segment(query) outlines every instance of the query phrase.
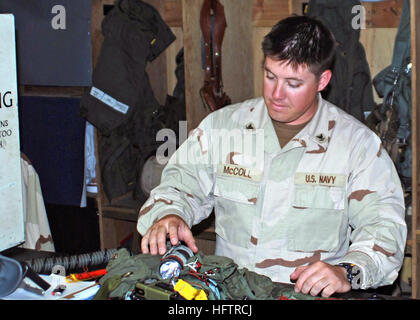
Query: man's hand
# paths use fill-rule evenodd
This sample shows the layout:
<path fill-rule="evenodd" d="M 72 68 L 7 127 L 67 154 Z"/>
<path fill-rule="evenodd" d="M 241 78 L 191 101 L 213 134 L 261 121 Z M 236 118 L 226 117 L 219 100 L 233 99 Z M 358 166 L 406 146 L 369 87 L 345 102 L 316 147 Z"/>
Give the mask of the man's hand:
<path fill-rule="evenodd" d="M 158 253 L 162 255 L 166 252 L 166 238 L 168 234 L 172 245 L 176 245 L 180 241 L 184 241 L 191 250 L 195 253 L 198 251 L 194 238 L 190 229 L 183 219 L 176 215 L 167 215 L 153 224 L 146 232 L 142 239 L 141 244 L 142 253 L 149 253 L 149 246 L 150 248 L 150 253 L 154 255 Z"/>
<path fill-rule="evenodd" d="M 322 297 L 330 297 L 334 292 L 341 293 L 350 291 L 351 286 L 347 278 L 345 268 L 328 264 L 324 262 L 319 261 L 306 266 L 297 267 L 290 277 L 291 281 L 296 281 L 295 286 L 295 291 L 316 296 L 322 291 Z"/>

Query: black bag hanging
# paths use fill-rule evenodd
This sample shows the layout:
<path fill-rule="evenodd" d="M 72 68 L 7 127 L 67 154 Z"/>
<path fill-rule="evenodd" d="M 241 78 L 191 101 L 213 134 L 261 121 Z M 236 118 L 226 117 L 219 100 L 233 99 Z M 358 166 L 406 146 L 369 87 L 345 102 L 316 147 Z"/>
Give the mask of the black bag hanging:
<path fill-rule="evenodd" d="M 332 32 L 337 42 L 336 53 L 334 63 L 332 69 L 332 77 L 328 86 L 322 93 L 323 98 L 339 107 L 359 120 L 363 122 L 365 118 L 364 113 L 373 109 L 374 103 L 370 71 L 363 46 L 359 41 L 360 32 L 360 28 L 353 27 L 352 22 L 357 13 L 352 13 L 352 8 L 362 4 L 357 0 L 348 0 L 344 1 L 330 0 L 312 0 L 309 2 L 307 15 L 318 19 L 324 23 Z"/>
<path fill-rule="evenodd" d="M 154 7 L 140 0 L 116 0 L 114 6 L 105 17 L 102 23 L 102 31 L 104 38 L 99 57 L 93 73 L 92 86 L 82 97 L 79 114 L 98 129 L 98 139 L 99 163 L 103 188 L 107 198 L 111 201 L 123 195 L 132 195 L 131 200 L 135 200 L 136 205 L 140 205 L 145 199 L 144 195 L 139 191 L 139 181 L 142 168 L 146 160 L 157 148 L 156 133 L 162 126 L 157 116 L 160 106 L 154 95 L 147 73 L 145 69 L 148 62 L 152 61 L 175 40 L 175 36 L 171 30 Z"/>

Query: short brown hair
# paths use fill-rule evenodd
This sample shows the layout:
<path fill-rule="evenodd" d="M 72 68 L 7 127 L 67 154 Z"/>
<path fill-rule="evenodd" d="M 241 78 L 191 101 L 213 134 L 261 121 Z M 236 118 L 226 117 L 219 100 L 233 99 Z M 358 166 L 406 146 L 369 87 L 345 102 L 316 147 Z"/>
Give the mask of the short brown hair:
<path fill-rule="evenodd" d="M 304 16 L 291 16 L 278 22 L 264 38 L 262 44 L 262 48 L 264 55 L 264 61 L 267 56 L 275 60 L 286 61 L 291 64 L 293 68 L 297 68 L 298 65 L 305 64 L 315 76 L 319 77 L 324 71 L 331 68 L 334 59 L 336 42 L 334 37 L 330 30 L 320 21 L 310 17 Z"/>

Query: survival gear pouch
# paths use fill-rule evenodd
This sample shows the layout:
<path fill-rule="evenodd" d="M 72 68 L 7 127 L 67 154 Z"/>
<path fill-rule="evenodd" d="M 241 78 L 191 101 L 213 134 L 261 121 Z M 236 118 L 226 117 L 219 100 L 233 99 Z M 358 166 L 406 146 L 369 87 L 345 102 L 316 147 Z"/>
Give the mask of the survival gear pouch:
<path fill-rule="evenodd" d="M 124 299 L 125 295 L 133 290 L 137 282 L 150 278 L 158 278 L 158 267 L 160 260 L 160 256 L 147 254 L 142 254 L 131 256 L 128 250 L 123 248 L 118 250 L 113 256 L 106 267 L 107 273 L 99 280 L 100 288 L 94 298 L 94 300 L 119 299 Z"/>
<path fill-rule="evenodd" d="M 100 288 L 93 300 L 119 299 L 132 300 L 140 295 L 142 299 L 160 300 L 183 299 L 180 292 L 174 291 L 174 284 L 181 280 L 198 290 L 203 290 L 209 300 L 271 300 L 278 299 L 307 300 L 324 299 L 300 293 L 295 293 L 292 285 L 272 282 L 269 277 L 252 272 L 245 268 L 239 268 L 232 259 L 226 257 L 213 255 L 205 255 L 200 252 L 188 259 L 178 278 L 174 279 L 163 279 L 158 272 L 162 255 L 140 254 L 131 256 L 127 249 L 123 248 L 117 251 L 106 267 L 107 273 L 99 280 Z"/>

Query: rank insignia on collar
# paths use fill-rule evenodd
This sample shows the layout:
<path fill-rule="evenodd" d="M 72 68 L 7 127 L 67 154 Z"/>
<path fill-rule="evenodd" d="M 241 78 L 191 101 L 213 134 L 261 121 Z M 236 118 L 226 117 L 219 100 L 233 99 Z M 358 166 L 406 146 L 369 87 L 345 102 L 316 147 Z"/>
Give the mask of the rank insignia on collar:
<path fill-rule="evenodd" d="M 326 138 L 322 133 L 314 137 L 316 138 L 318 142 L 322 143 L 326 141 Z"/>
<path fill-rule="evenodd" d="M 245 125 L 245 129 L 250 130 L 255 130 L 255 125 L 251 122 Z"/>

